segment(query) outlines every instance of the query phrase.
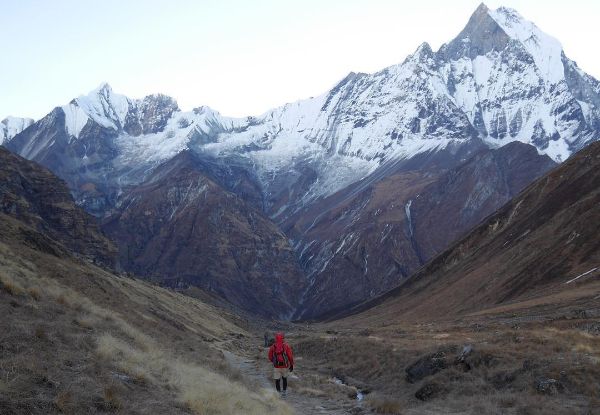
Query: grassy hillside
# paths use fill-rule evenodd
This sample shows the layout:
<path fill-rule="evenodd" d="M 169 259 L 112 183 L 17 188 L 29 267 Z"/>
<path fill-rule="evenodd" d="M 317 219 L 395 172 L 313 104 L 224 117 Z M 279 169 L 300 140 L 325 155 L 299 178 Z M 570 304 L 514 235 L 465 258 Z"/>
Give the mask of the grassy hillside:
<path fill-rule="evenodd" d="M 85 261 L 73 258 L 65 248 L 10 217 L 0 213 L 0 312 L 3 317 L 0 321 L 0 414 L 93 413 L 114 412 L 132 414 L 239 414 L 292 413 L 271 392 L 248 383 L 237 370 L 226 363 L 222 351 L 235 350 L 249 334 L 243 319 L 189 297 L 136 280 L 112 274 Z"/>

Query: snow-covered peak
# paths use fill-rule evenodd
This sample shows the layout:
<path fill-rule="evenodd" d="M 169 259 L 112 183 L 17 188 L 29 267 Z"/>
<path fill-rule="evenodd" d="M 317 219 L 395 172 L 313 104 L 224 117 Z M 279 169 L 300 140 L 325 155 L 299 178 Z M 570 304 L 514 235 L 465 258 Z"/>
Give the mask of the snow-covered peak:
<path fill-rule="evenodd" d="M 9 116 L 0 122 L 0 145 L 4 142 L 9 140 L 34 123 L 34 119 Z"/>
<path fill-rule="evenodd" d="M 103 83 L 86 95 L 83 95 L 73 100 L 68 104 L 62 107 L 65 114 L 65 126 L 69 134 L 74 137 L 78 137 L 81 131 L 90 119 L 104 127 L 118 130 L 124 125 L 125 119 L 129 110 L 129 101 L 127 97 L 114 93 L 108 83 Z"/>
<path fill-rule="evenodd" d="M 139 101 L 114 92 L 108 83 L 103 83 L 86 95 L 81 96 L 73 100 L 62 108 L 65 114 L 65 127 L 70 136 L 78 138 L 82 130 L 90 120 L 105 128 L 112 129 L 119 132 L 125 131 L 134 135 L 149 133 L 163 128 L 168 118 L 175 112 L 179 111 L 176 101 L 170 97 L 162 94 L 149 95 Z"/>
<path fill-rule="evenodd" d="M 520 42 L 532 57 L 545 80 L 551 83 L 557 83 L 564 79 L 564 68 L 562 60 L 562 56 L 563 48 L 559 41 L 553 37 L 543 32 L 533 23 L 523 18 L 516 10 L 504 7 L 501 7 L 495 10 L 488 10 L 488 14 L 496 21 L 508 36 Z"/>

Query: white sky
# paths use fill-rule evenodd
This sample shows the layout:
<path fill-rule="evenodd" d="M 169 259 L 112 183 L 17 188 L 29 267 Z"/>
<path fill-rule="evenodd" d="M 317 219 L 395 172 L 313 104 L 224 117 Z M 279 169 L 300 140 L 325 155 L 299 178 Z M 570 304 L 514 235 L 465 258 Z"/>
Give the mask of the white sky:
<path fill-rule="evenodd" d="M 401 61 L 426 40 L 434 50 L 457 35 L 481 1 L 477 0 L 198 0 L 102 0 L 0 0 L 0 119 L 8 115 L 41 118 L 53 108 L 93 89 L 103 81 L 109 82 L 115 91 L 137 99 L 157 91 L 174 97 L 184 111 L 202 105 L 208 105 L 225 115 L 236 116 L 256 115 L 279 105 L 323 93 L 349 72 L 373 72 Z M 600 56 L 598 52 L 600 5 L 599 0 L 494 0 L 485 2 L 491 9 L 503 5 L 517 9 L 522 15 L 561 41 L 567 55 L 592 76 L 600 79 Z"/>

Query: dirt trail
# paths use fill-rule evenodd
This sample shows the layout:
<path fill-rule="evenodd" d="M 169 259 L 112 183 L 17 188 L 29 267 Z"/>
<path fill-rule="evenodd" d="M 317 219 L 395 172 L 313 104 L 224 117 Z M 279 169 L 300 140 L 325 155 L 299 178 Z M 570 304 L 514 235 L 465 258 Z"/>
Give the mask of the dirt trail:
<path fill-rule="evenodd" d="M 302 375 L 297 375 L 293 372 L 289 379 L 290 385 L 285 400 L 295 411 L 299 415 L 318 415 L 327 414 L 334 415 L 365 414 L 369 413 L 360 403 L 356 403 L 349 400 L 344 402 L 338 401 L 325 397 L 315 397 L 298 393 L 298 389 L 302 386 Z M 233 367 L 239 369 L 245 377 L 255 382 L 260 386 L 277 393 L 271 378 L 272 374 L 270 366 L 266 360 L 258 362 L 253 358 L 241 356 L 228 351 L 223 351 L 226 360 Z"/>

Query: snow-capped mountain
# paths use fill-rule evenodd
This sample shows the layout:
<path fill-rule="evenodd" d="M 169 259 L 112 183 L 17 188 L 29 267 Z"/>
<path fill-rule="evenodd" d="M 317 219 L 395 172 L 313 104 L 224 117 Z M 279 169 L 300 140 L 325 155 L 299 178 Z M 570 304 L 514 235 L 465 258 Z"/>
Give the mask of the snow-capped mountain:
<path fill-rule="evenodd" d="M 25 118 L 15 117 L 9 116 L 0 122 L 0 146 L 5 142 L 7 142 L 34 122 L 31 118 Z"/>
<path fill-rule="evenodd" d="M 253 174 L 262 190 L 265 209 L 271 216 L 282 219 L 314 200 L 329 195 L 370 174 L 386 163 L 411 158 L 418 154 L 467 145 L 482 140 L 493 148 L 516 140 L 535 145 L 542 152 L 559 162 L 600 136 L 600 83 L 585 73 L 566 57 L 559 42 L 509 8 L 490 10 L 482 3 L 459 36 L 435 52 L 425 43 L 402 63 L 373 74 L 350 74 L 324 95 L 282 106 L 257 117 L 227 118 L 205 106 L 182 113 L 173 99 L 158 94 L 136 101 L 115 93 L 106 84 L 58 109 L 39 122 L 30 134 L 13 141 L 10 147 L 25 157 L 47 163 L 64 177 L 74 170 L 96 184 L 99 169 L 102 182 L 112 182 L 117 193 L 123 184 L 141 181 L 152 167 L 187 148 L 217 162 L 241 164 Z M 96 141 L 100 131 L 106 137 L 100 142 Z M 64 173 L 54 165 L 69 166 Z M 57 125 L 48 125 L 53 113 Z"/>
<path fill-rule="evenodd" d="M 115 93 L 107 83 L 55 110 L 5 143 L 7 148 L 25 157 L 39 162 L 67 181 L 79 204 L 98 216 L 124 211 L 131 190 L 142 183 L 149 186 L 157 166 L 164 165 L 183 152 L 193 154 L 198 172 L 223 190 L 234 194 L 284 228 L 307 272 L 314 281 L 336 271 L 320 264 L 341 262 L 333 246 L 351 232 L 346 228 L 333 235 L 315 227 L 341 207 L 356 214 L 348 226 L 365 222 L 371 211 L 355 205 L 372 185 L 394 175 L 415 171 L 426 183 L 463 164 L 483 148 L 499 148 L 515 140 L 530 145 L 559 163 L 600 136 L 600 83 L 577 67 L 565 54 L 559 42 L 509 8 L 490 9 L 481 4 L 457 37 L 434 52 L 426 42 L 403 62 L 372 74 L 351 73 L 323 95 L 280 106 L 257 117 L 228 118 L 205 106 L 186 112 L 180 110 L 172 98 L 158 94 L 135 100 Z M 494 186 L 502 186 L 502 180 L 494 180 L 485 189 L 488 195 L 514 195 Z M 388 266 L 387 284 L 403 276 Z M 524 185 L 536 177 L 528 169 L 518 180 Z M 354 257 L 356 265 L 364 260 L 362 250 Z M 471 212 L 469 218 L 479 218 L 483 211 Z M 383 221 L 380 229 L 390 229 L 391 223 Z M 375 242 L 378 229 L 369 234 Z M 380 261 L 381 269 L 392 263 Z M 498 197 L 488 205 L 497 207 Z M 320 242 L 309 235 L 319 234 Z M 353 285 L 350 279 L 339 284 Z M 403 215 L 405 205 L 396 214 Z"/>
<path fill-rule="evenodd" d="M 160 94 L 148 96 L 141 100 L 133 100 L 113 92 L 111 87 L 107 83 L 103 83 L 96 89 L 91 92 L 86 96 L 82 96 L 61 107 L 65 115 L 65 128 L 71 137 L 78 138 L 82 130 L 90 121 L 111 129 L 124 132 L 132 136 L 138 136 L 142 134 L 151 134 L 162 130 L 174 112 L 179 111 L 177 103 L 169 97 Z"/>

